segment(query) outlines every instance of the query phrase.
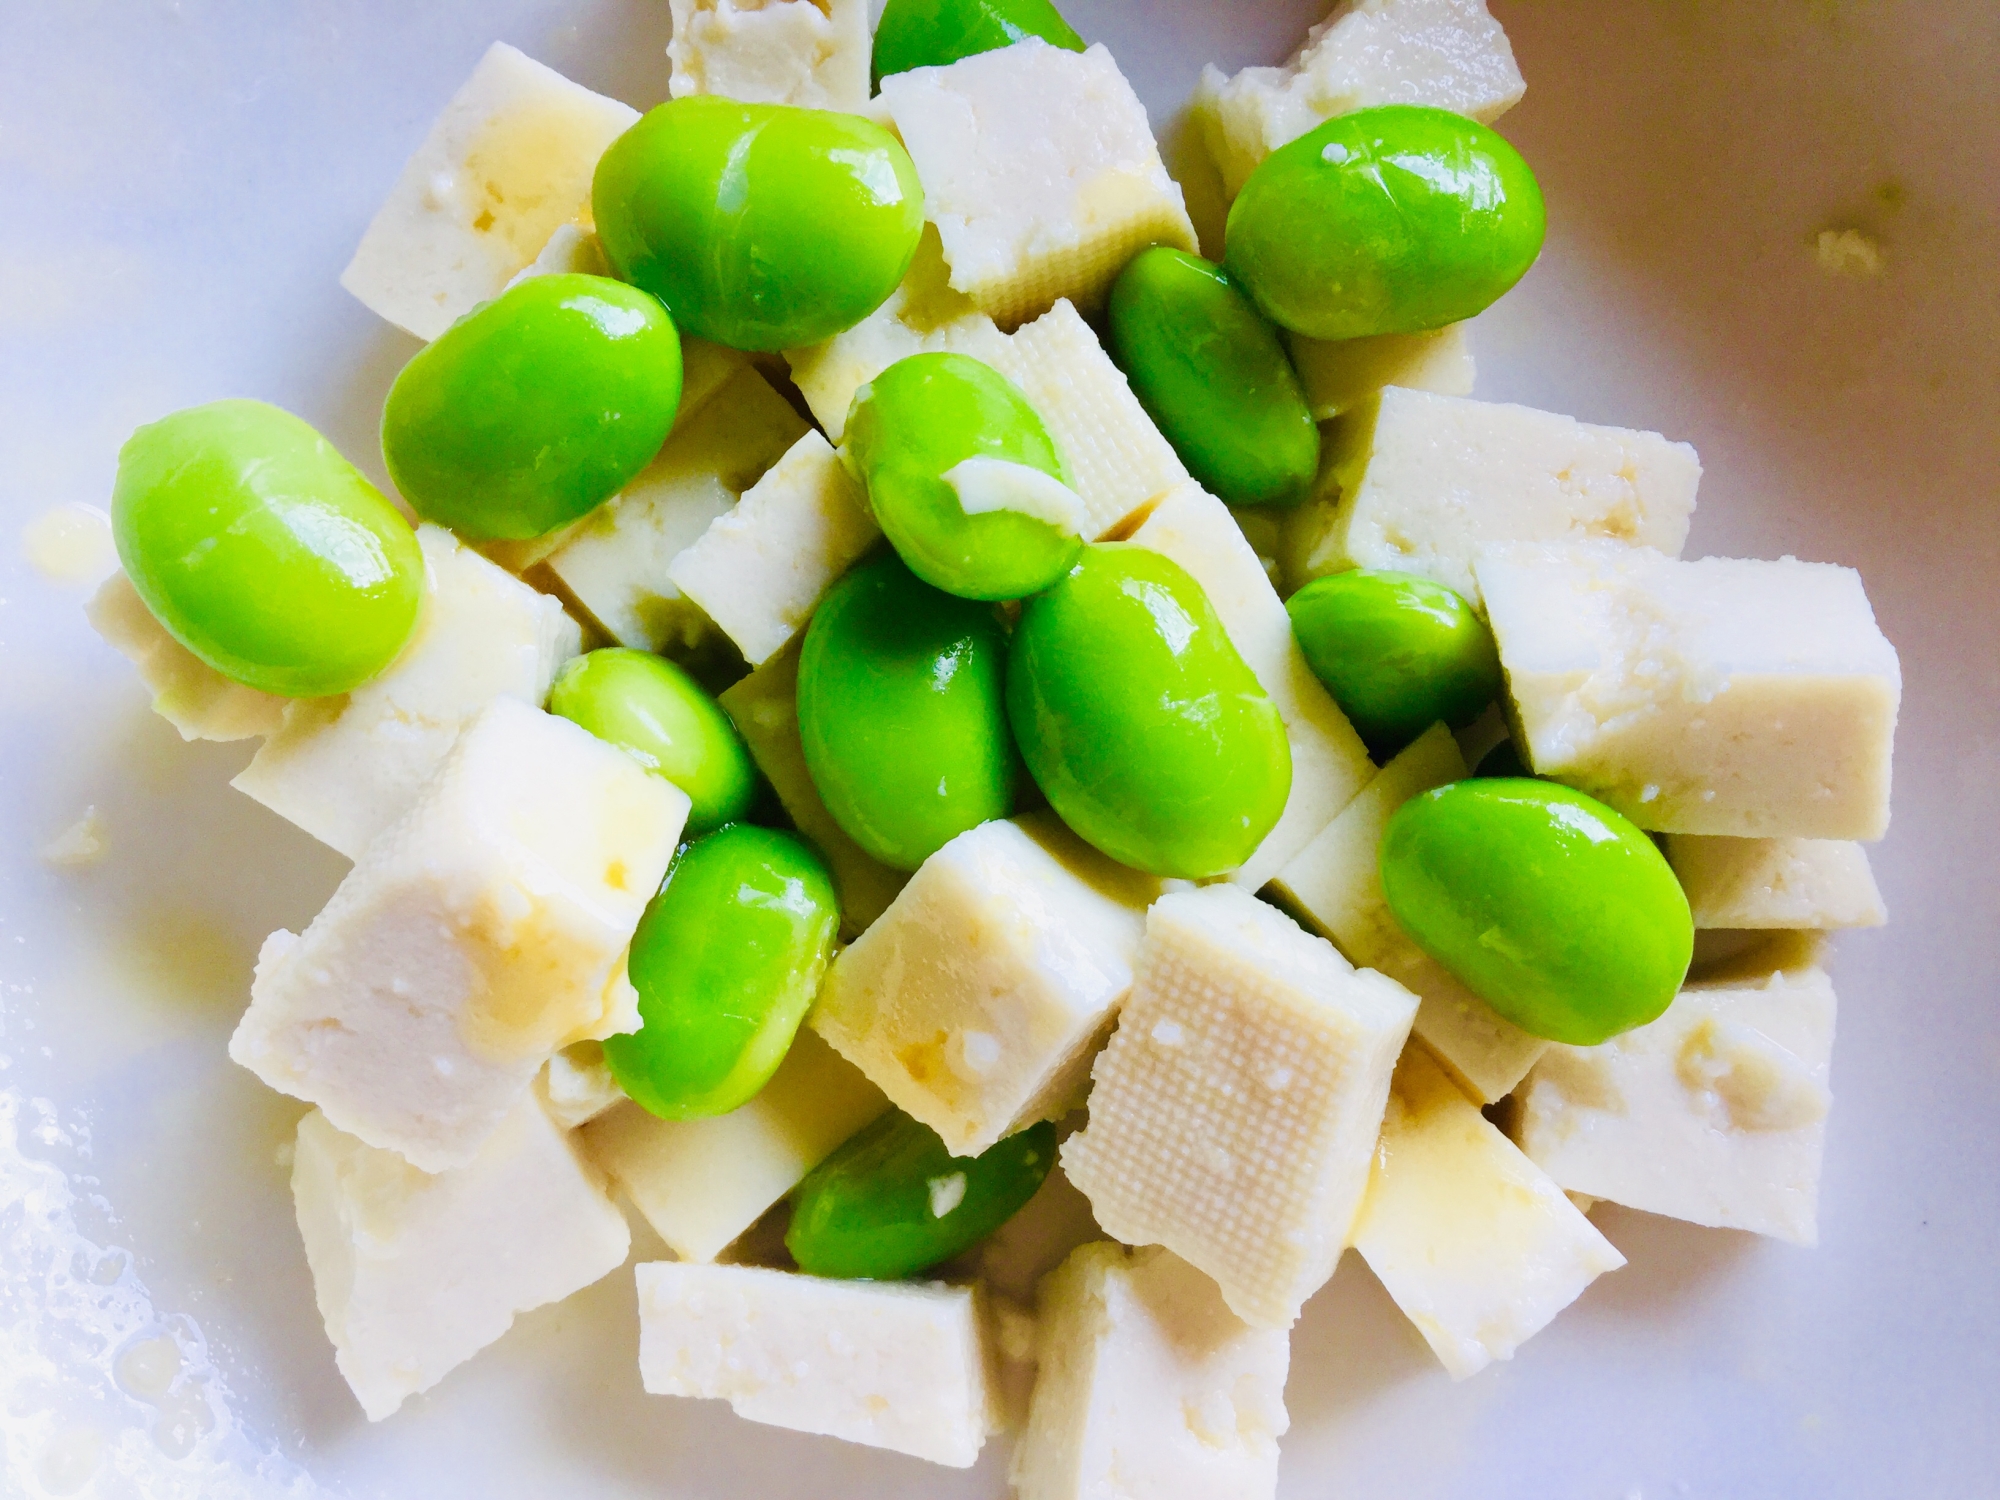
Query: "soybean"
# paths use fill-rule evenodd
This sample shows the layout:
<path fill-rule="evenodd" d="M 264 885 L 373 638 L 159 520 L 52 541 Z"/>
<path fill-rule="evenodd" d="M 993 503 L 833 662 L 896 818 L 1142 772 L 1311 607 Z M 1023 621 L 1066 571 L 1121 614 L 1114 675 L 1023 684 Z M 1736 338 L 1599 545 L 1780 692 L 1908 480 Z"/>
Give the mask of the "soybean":
<path fill-rule="evenodd" d="M 1059 47 L 1081 53 L 1085 43 L 1048 0 L 887 0 L 875 30 L 872 59 L 872 83 L 878 89 L 884 77 L 916 67 L 944 65 L 975 54 L 1007 47 L 1029 36 L 1037 36 Z"/>

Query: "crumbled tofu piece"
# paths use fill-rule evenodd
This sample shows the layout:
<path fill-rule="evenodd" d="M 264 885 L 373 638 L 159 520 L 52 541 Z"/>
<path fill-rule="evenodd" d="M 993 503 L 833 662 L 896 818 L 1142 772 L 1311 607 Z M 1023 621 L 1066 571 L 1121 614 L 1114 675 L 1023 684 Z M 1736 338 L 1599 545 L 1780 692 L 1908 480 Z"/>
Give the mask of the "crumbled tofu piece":
<path fill-rule="evenodd" d="M 1061 1163 L 1109 1234 L 1128 1244 L 1162 1244 L 1214 1278 L 1235 1315 L 1258 1327 L 1284 1328 L 1334 1269 L 1364 1192 L 1394 1066 L 1416 1009 L 1415 997 L 1379 973 L 1353 970 L 1332 947 L 1236 886 L 1225 884 L 1165 895 L 1149 911 L 1135 980 L 1114 1035 L 1094 1065 L 1089 1124 L 1062 1146 Z"/>
<path fill-rule="evenodd" d="M 234 741 L 276 733 L 290 700 L 246 687 L 223 676 L 180 644 L 149 610 L 126 575 L 120 570 L 109 576 L 85 606 L 89 623 L 105 641 L 134 664 L 153 697 L 153 710 L 172 724 L 184 740 Z"/>
<path fill-rule="evenodd" d="M 640 1315 L 640 1372 L 648 1393 L 728 1400 L 738 1415 L 749 1420 L 878 1447 L 958 1468 L 971 1467 L 994 1424 L 981 1308 L 974 1289 L 931 1283 L 846 1281 L 750 1266 L 653 1262 L 637 1267 Z"/>
<path fill-rule="evenodd" d="M 1624 1265 L 1624 1259 L 1552 1180 L 1492 1125 L 1422 1048 L 1411 1048 L 1398 1065 L 1367 1194 L 1351 1241 L 1454 1378 L 1465 1379 L 1496 1359 L 1507 1359 L 1601 1274 Z"/>
<path fill-rule="evenodd" d="M 565 1129 L 573 1130 L 603 1115 L 628 1098 L 607 1063 L 600 1041 L 581 1041 L 551 1055 L 540 1080 L 543 1105 L 552 1118 Z"/>
<path fill-rule="evenodd" d="M 814 1034 L 802 1028 L 771 1080 L 749 1101 L 728 1114 L 684 1121 L 661 1120 L 629 1101 L 592 1121 L 581 1133 L 588 1152 L 618 1184 L 677 1256 L 690 1261 L 713 1261 L 837 1147 L 890 1107 L 886 1097 Z"/>
<path fill-rule="evenodd" d="M 341 1131 L 316 1109 L 298 1124 L 291 1190 L 319 1307 L 339 1368 L 371 1421 L 379 1421 L 503 1335 L 519 1313 L 563 1299 L 622 1266 L 630 1247 L 627 1225 L 595 1172 L 531 1095 L 520 1098 L 467 1164 L 432 1176 Z"/>
<path fill-rule="evenodd" d="M 581 650 L 581 632 L 556 600 L 539 593 L 436 526 L 425 524 L 417 529 L 425 570 L 425 591 L 417 625 L 406 647 L 386 670 L 345 696 L 291 701 L 283 721 L 232 785 L 344 855 L 356 860 L 374 837 L 408 810 L 468 722 L 488 703 L 503 695 L 540 708 L 560 666 Z"/>
<path fill-rule="evenodd" d="M 1389 975 L 1420 998 L 1414 1029 L 1474 1097 L 1487 1104 L 1503 1097 L 1517 1085 L 1547 1045 L 1501 1017 L 1419 947 L 1399 925 L 1383 894 L 1378 862 L 1380 844 L 1389 819 L 1404 802 L 1422 792 L 1466 777 L 1467 771 L 1451 733 L 1438 724 L 1396 756 L 1274 880 L 1277 896 L 1331 938 L 1349 960 Z"/>
<path fill-rule="evenodd" d="M 36 855 L 43 863 L 59 869 L 82 869 L 101 863 L 108 850 L 106 823 L 95 804 L 86 806 L 80 816 L 40 845 Z"/>
<path fill-rule="evenodd" d="M 1315 420 L 1324 421 L 1343 415 L 1367 403 L 1378 391 L 1390 386 L 1458 397 L 1471 395 L 1477 373 L 1463 323 L 1418 332 L 1386 334 L 1336 341 L 1317 340 L 1300 335 L 1288 335 L 1290 354 Z"/>
<path fill-rule="evenodd" d="M 1878 627 L 1856 571 L 1793 559 L 1678 561 L 1644 549 L 1582 544 L 1488 548 L 1477 563 L 1525 757 L 1537 771 L 1597 796 L 1648 830 L 1755 838 L 1878 839 L 1888 828 L 1893 739 L 1901 688 L 1898 657 Z"/>
<path fill-rule="evenodd" d="M 925 187 L 925 215 L 939 230 L 952 285 L 1004 328 L 1020 324 L 1064 298 L 1092 311 L 1132 254 L 1154 243 L 1195 251 L 1198 245 L 1179 189 L 1164 168 L 1142 105 L 1102 44 L 1077 54 L 1030 36 L 1008 47 L 884 78 L 880 93 Z"/>
<path fill-rule="evenodd" d="M 1171 491 L 1132 536 L 1131 541 L 1165 555 L 1188 571 L 1202 587 L 1236 649 L 1273 700 L 1285 724 L 1292 757 L 1292 784 L 1281 819 L 1246 863 L 1229 878 L 1253 892 L 1275 875 L 1345 808 L 1375 774 L 1375 768 L 1356 732 L 1309 666 L 1299 646 L 1285 608 L 1261 562 L 1223 504 L 1190 481 Z"/>
<path fill-rule="evenodd" d="M 1816 1243 L 1818 1185 L 1829 1096 L 1827 1081 L 1837 1011 L 1834 991 L 1823 969 L 1785 969 L 1762 978 L 1688 984 L 1661 1018 L 1591 1049 L 1554 1045 L 1533 1070 L 1521 1094 L 1517 1136 L 1525 1153 L 1564 1188 L 1632 1207 L 1709 1226 L 1747 1230 L 1806 1245 Z"/>
<path fill-rule="evenodd" d="M 343 287 L 379 315 L 424 340 L 434 339 L 478 303 L 492 299 L 542 251 L 560 225 L 588 222 L 591 184 L 597 162 L 609 145 L 639 118 L 637 110 L 577 85 L 506 44 L 496 42 L 439 117 L 369 226 L 340 280 Z"/>
<path fill-rule="evenodd" d="M 306 933 L 273 932 L 260 953 L 249 1007 L 230 1042 L 230 1056 L 276 1089 L 320 1106 L 335 1126 L 432 1172 L 466 1165 L 558 1047 L 639 1027 L 636 997 L 624 972 L 624 951 L 648 899 L 659 888 L 689 808 L 687 795 L 572 723 L 502 696 L 472 721 L 411 808 L 371 843 Z"/>
<path fill-rule="evenodd" d="M 1231 198 L 1265 156 L 1333 116 L 1381 104 L 1418 104 L 1449 110 L 1490 124 L 1521 99 L 1526 89 L 1504 31 L 1481 0 L 1346 0 L 1310 31 L 1298 52 L 1281 67 L 1251 67 L 1229 77 L 1210 64 L 1204 69 L 1192 106 Z"/>
<path fill-rule="evenodd" d="M 1883 925 L 1888 916 L 1862 845 L 1851 841 L 1790 838 L 1756 839 L 1674 834 L 1666 837 L 1666 854 L 1687 895 L 1697 929 L 1835 929 Z"/>
<path fill-rule="evenodd" d="M 707 93 L 747 102 L 783 104 L 852 113 L 865 109 L 869 98 L 872 39 L 866 0 L 671 0 L 672 34 L 667 50 L 672 69 L 670 91 L 674 98 Z"/>
<path fill-rule="evenodd" d="M 1289 1366 L 1289 1334 L 1250 1327 L 1228 1309 L 1212 1280 L 1164 1248 L 1132 1250 L 1100 1241 L 1080 1248 L 1044 1283 L 1039 1301 L 1039 1370 L 1028 1422 L 1013 1459 L 1011 1477 L 1018 1500 L 1164 1500 L 1269 1500 L 1276 1493 L 1278 1438 L 1290 1425 L 1282 1394 Z"/>
<path fill-rule="evenodd" d="M 1051 814 L 985 823 L 958 836 L 925 861 L 886 912 L 832 963 L 809 1024 L 907 1113 L 934 1129 L 954 1155 L 972 1156 L 1032 1122 L 1065 1114 L 1081 1092 L 1093 1052 L 1130 985 L 1147 907 L 1161 883 L 1110 862 L 1069 833 Z"/>

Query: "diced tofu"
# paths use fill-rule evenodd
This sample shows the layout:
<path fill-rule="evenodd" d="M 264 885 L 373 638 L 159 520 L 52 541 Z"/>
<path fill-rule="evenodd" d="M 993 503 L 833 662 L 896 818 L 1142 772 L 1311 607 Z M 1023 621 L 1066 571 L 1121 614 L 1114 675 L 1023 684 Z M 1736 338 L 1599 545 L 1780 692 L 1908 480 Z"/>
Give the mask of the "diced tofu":
<path fill-rule="evenodd" d="M 629 1229 L 598 1175 L 531 1096 L 520 1098 L 467 1164 L 432 1176 L 339 1130 L 317 1109 L 298 1124 L 291 1190 L 319 1307 L 339 1368 L 371 1421 L 379 1421 L 503 1335 L 518 1314 L 565 1298 L 623 1265 L 629 1248 Z"/>
<path fill-rule="evenodd" d="M 557 601 L 533 590 L 435 525 L 417 528 L 425 569 L 425 592 L 417 627 L 403 651 L 385 671 L 343 697 L 294 700 L 283 722 L 231 784 L 351 859 L 357 859 L 375 836 L 406 812 L 466 726 L 490 701 L 505 696 L 540 708 L 560 666 L 581 650 L 581 632 Z"/>
<path fill-rule="evenodd" d="M 1829 564 L 1708 558 L 1684 563 L 1648 550 L 1599 545 L 1495 547 L 1482 554 L 1478 565 L 1523 751 L 1535 770 L 1597 796 L 1648 830 L 1755 838 L 1878 839 L 1888 828 L 1893 739 L 1901 688 L 1897 653 L 1879 630 L 1857 572 Z"/>
<path fill-rule="evenodd" d="M 1862 845 L 1850 841 L 1791 838 L 1757 839 L 1675 834 L 1666 837 L 1666 854 L 1688 897 L 1697 929 L 1835 929 L 1883 925 L 1888 916 Z"/>
<path fill-rule="evenodd" d="M 1333 1271 L 1364 1192 L 1395 1063 L 1416 1010 L 1416 998 L 1380 974 L 1352 969 L 1332 947 L 1236 886 L 1225 884 L 1165 895 L 1150 910 L 1136 978 L 1111 1041 L 1095 1063 L 1088 1126 L 1064 1144 L 1060 1161 L 1108 1234 L 1128 1244 L 1162 1244 L 1218 1281 L 1231 1311 L 1255 1327 L 1284 1328 Z"/>
<path fill-rule="evenodd" d="M 952 285 L 1004 328 L 1036 316 L 1064 298 L 1092 311 L 1132 254 L 1154 243 L 1197 249 L 1180 188 L 1166 173 L 1141 103 L 1102 44 L 1078 54 L 1031 36 L 1004 49 L 980 53 L 943 66 L 913 69 L 882 80 L 881 95 L 925 187 L 925 215 L 939 230 Z"/>
<path fill-rule="evenodd" d="M 1490 124 L 1521 98 L 1526 89 L 1504 32 L 1482 0 L 1344 0 L 1308 36 L 1298 52 L 1284 66 L 1248 68 L 1231 77 L 1209 64 L 1204 70 L 1192 106 L 1231 197 L 1265 156 L 1333 116 L 1380 104 L 1418 104 L 1450 110 Z"/>
<path fill-rule="evenodd" d="M 1297 855 L 1368 784 L 1376 769 L 1354 729 L 1305 661 L 1285 608 L 1260 561 L 1223 504 L 1190 480 L 1169 493 L 1130 539 L 1177 562 L 1201 584 L 1236 649 L 1277 706 L 1286 727 L 1292 758 L 1292 785 L 1282 817 L 1248 861 L 1229 878 L 1250 891 L 1257 890 Z"/>
<path fill-rule="evenodd" d="M 1341 416 L 1367 403 L 1379 391 L 1390 386 L 1456 397 L 1470 396 L 1477 373 L 1463 324 L 1451 324 L 1442 328 L 1411 333 L 1387 334 L 1337 341 L 1316 340 L 1300 335 L 1288 335 L 1289 350 L 1314 418 L 1320 422 Z"/>
<path fill-rule="evenodd" d="M 1031 1123 L 1065 1114 L 1080 1094 L 1093 1052 L 1130 986 L 1146 910 L 1161 884 L 1108 861 L 1044 814 L 1011 821 L 991 821 L 958 836 L 925 861 L 886 912 L 831 965 L 809 1024 L 905 1111 L 937 1132 L 954 1155 L 972 1156 Z"/>
<path fill-rule="evenodd" d="M 1523 1150 L 1563 1188 L 1707 1226 L 1747 1230 L 1802 1244 L 1815 1244 L 1818 1185 L 1829 1096 L 1827 1079 L 1835 1027 L 1836 997 L 1824 970 L 1780 970 L 1766 978 L 1687 985 L 1661 1018 L 1591 1049 L 1554 1045 L 1531 1073 L 1521 1095 L 1518 1136 Z"/>
<path fill-rule="evenodd" d="M 1166 1500 L 1269 1500 L 1276 1493 L 1278 1438 L 1290 1425 L 1282 1397 L 1289 1363 L 1289 1334 L 1248 1326 L 1226 1307 L 1213 1281 L 1165 1249 L 1128 1250 L 1101 1242 L 1081 1247 L 1045 1282 L 1040 1297 L 1039 1372 L 1026 1429 L 1013 1457 L 1011 1477 L 1018 1500 Z"/>
<path fill-rule="evenodd" d="M 1425 790 L 1464 778 L 1467 772 L 1452 735 L 1438 724 L 1390 761 L 1337 818 L 1281 871 L 1274 882 L 1277 896 L 1332 939 L 1350 961 L 1388 974 L 1420 998 L 1414 1030 L 1474 1097 L 1488 1104 L 1510 1093 L 1548 1044 L 1510 1024 L 1421 949 L 1402 928 L 1387 905 L 1379 877 L 1378 850 L 1389 819 L 1404 802 Z"/>
<path fill-rule="evenodd" d="M 772 1078 L 752 1099 L 728 1114 L 684 1121 L 661 1120 L 630 1101 L 593 1120 L 582 1133 L 587 1152 L 609 1173 L 677 1256 L 689 1261 L 713 1261 L 838 1146 L 890 1107 L 886 1097 L 815 1035 L 803 1028 Z"/>
<path fill-rule="evenodd" d="M 1495 1127 L 1421 1048 L 1411 1048 L 1398 1065 L 1367 1194 L 1351 1242 L 1455 1379 L 1465 1379 L 1496 1359 L 1507 1359 L 1601 1274 L 1624 1265 L 1624 1258 L 1550 1179 Z"/>
<path fill-rule="evenodd" d="M 567 1131 L 575 1129 L 603 1115 L 627 1099 L 606 1061 L 600 1041 L 581 1041 L 551 1055 L 540 1080 L 543 1105 L 552 1118 Z"/>
<path fill-rule="evenodd" d="M 622 491 L 585 518 L 547 559 L 547 566 L 606 634 L 620 645 L 654 652 L 699 644 L 711 626 L 668 575 L 671 564 L 775 464 L 806 430 L 807 424 L 755 369 L 743 367 L 703 407 L 700 420 L 677 428 L 650 465 Z"/>
<path fill-rule="evenodd" d="M 340 283 L 374 312 L 422 339 L 434 339 L 477 304 L 493 298 L 548 245 L 557 228 L 573 220 L 587 225 L 592 177 L 601 154 L 639 117 L 636 110 L 583 88 L 505 44 L 496 42 L 438 118 L 368 228 Z"/>
<path fill-rule="evenodd" d="M 853 113 L 864 109 L 869 98 L 871 39 L 867 0 L 671 0 L 672 34 L 667 50 L 672 69 L 670 92 L 675 98 L 708 93 L 748 102 L 776 103 Z"/>
<path fill-rule="evenodd" d="M 334 1125 L 431 1173 L 466 1165 L 558 1047 L 638 1028 L 637 1003 L 624 969 L 624 951 L 648 899 L 659 887 L 690 805 L 687 796 L 619 750 L 567 721 L 501 696 L 472 721 L 412 807 L 371 843 L 305 934 L 273 933 L 260 953 L 249 1007 L 230 1042 L 230 1056 L 278 1090 L 319 1105 Z"/>
<path fill-rule="evenodd" d="M 153 692 L 153 710 L 175 727 L 184 740 L 234 741 L 276 733 L 289 700 L 232 682 L 182 646 L 152 614 L 122 570 L 105 580 L 86 606 L 87 620 L 103 639 L 135 665 L 143 682 Z"/>
<path fill-rule="evenodd" d="M 980 1307 L 973 1289 L 939 1284 L 833 1280 L 759 1267 L 656 1262 L 638 1266 L 641 1376 L 648 1393 L 728 1400 L 738 1415 L 749 1420 L 879 1447 L 959 1468 L 971 1467 L 994 1425 Z"/>
<path fill-rule="evenodd" d="M 611 275 L 601 244 L 595 232 L 571 221 L 560 225 L 530 263 L 514 275 L 507 284 L 508 289 L 539 276 L 555 274 L 580 274 L 607 277 Z"/>

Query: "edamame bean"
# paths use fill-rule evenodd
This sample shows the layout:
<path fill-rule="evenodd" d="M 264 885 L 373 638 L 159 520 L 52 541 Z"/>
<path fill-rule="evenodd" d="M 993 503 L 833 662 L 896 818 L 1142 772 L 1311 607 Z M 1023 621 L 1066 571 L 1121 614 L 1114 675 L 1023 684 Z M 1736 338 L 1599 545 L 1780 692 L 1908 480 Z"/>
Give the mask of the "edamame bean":
<path fill-rule="evenodd" d="M 953 1157 L 933 1130 L 893 1109 L 848 1140 L 806 1178 L 796 1192 L 786 1246 L 803 1271 L 822 1276 L 886 1280 L 913 1275 L 954 1256 L 996 1231 L 1034 1196 L 1056 1161 L 1055 1126 L 1045 1121 L 1004 1139 L 974 1158 Z"/>
<path fill-rule="evenodd" d="M 875 29 L 872 64 L 873 84 L 878 88 L 883 77 L 917 67 L 944 65 L 975 54 L 1006 47 L 1029 36 L 1037 36 L 1057 46 L 1081 53 L 1085 44 L 1048 0 L 888 0 Z"/>
<path fill-rule="evenodd" d="M 757 772 L 746 747 L 730 718 L 684 669 L 660 657 L 630 648 L 605 648 L 571 659 L 558 674 L 549 695 L 548 709 L 627 751 L 653 772 L 685 791 L 693 802 L 684 833 L 694 838 L 747 815 L 757 794 Z"/>
<path fill-rule="evenodd" d="M 1134 257 L 1114 283 L 1108 301 L 1109 349 L 1144 407 L 1202 485 L 1232 506 L 1291 505 L 1304 498 L 1317 474 L 1320 438 L 1299 380 L 1274 330 L 1254 305 L 1215 264 L 1171 247 L 1155 246 Z"/>
<path fill-rule="evenodd" d="M 1247 179 L 1227 218 L 1225 265 L 1271 320 L 1295 332 L 1329 340 L 1430 329 L 1471 317 L 1512 287 L 1534 262 L 1543 241 L 1546 209 L 1532 173 L 1513 147 L 1483 124 L 1444 110 L 1412 105 L 1387 105 L 1340 114 L 1270 154 Z"/>
<path fill-rule="evenodd" d="M 120 451 L 112 504 L 113 533 L 120 561 L 138 594 L 165 629 L 194 655 L 231 680 L 272 694 L 309 697 L 344 693 L 375 675 L 397 657 L 415 626 L 425 582 L 421 555 L 411 528 L 394 506 L 305 421 L 278 408 L 252 400 L 223 400 L 178 412 L 138 429 Z"/>
<path fill-rule="evenodd" d="M 979 360 L 953 353 L 921 353 L 898 361 L 857 391 L 845 429 L 846 455 L 866 486 L 871 510 L 910 571 L 933 586 L 966 599 L 1018 599 L 1046 587 L 1065 572 L 1081 547 L 1080 530 L 1088 523 L 1080 500 L 1067 486 L 1067 471 L 1039 416 L 1013 382 Z"/>
<path fill-rule="evenodd" d="M 635 930 L 627 963 L 643 1021 L 640 1031 L 604 1040 L 606 1060 L 623 1090 L 652 1114 L 667 1119 L 691 1119 L 727 1113 L 753 1097 L 778 1067 L 815 995 L 833 951 L 840 910 L 829 873 L 817 855 L 794 835 L 738 823 L 686 845 Z"/>
<path fill-rule="evenodd" d="M 587 513 L 609 498 L 652 460 L 672 426 L 682 389 L 680 336 L 663 308 L 648 294 L 604 277 L 563 274 L 530 278 L 462 318 L 405 366 L 389 392 L 382 424 L 383 453 L 396 487 L 419 513 L 468 537 L 522 539 L 541 535 Z"/>
<path fill-rule="evenodd" d="M 1378 854 L 1383 888 L 1392 913 L 1415 941 L 1504 1017 L 1533 1035 L 1586 1047 L 1655 1019 L 1672 1002 L 1692 957 L 1693 929 L 1687 901 L 1668 863 L 1647 835 L 1610 808 L 1575 790 L 1539 779 L 1464 780 L 1413 797 L 1391 817 Z"/>
<path fill-rule="evenodd" d="M 1470 723 L 1502 693 L 1504 681 L 1492 632 L 1458 593 L 1420 576 L 1364 568 L 1316 579 L 1294 594 L 1286 605 L 1296 637 L 1308 662 L 1377 760 L 1389 758 L 1440 720 L 1456 730 Z"/>
<path fill-rule="evenodd" d="M 886 129 L 858 116 L 697 94 L 654 108 L 610 147 L 595 170 L 593 206 L 599 239 L 616 274 L 657 296 L 687 331 L 740 350 L 777 350 L 817 343 L 861 320 L 897 287 L 914 254 L 924 221 L 922 191 L 907 151 Z"/>
<path fill-rule="evenodd" d="M 1203 878 L 1232 871 L 1249 857 L 1281 816 L 1292 780 L 1289 744 L 1279 712 L 1234 647 L 1200 585 L 1177 563 L 1131 543 L 1087 545 L 1072 570 L 1052 588 L 1027 602 L 1011 643 L 1007 679 L 1007 711 L 1023 756 L 1054 810 L 1079 836 L 1122 864 L 1164 877 Z"/>
<path fill-rule="evenodd" d="M 806 763 L 815 786 L 836 822 L 873 857 L 895 869 L 912 870 L 957 834 L 1012 811 L 1018 763 L 1003 704 L 1006 640 L 992 608 L 941 593 L 914 577 L 896 556 L 889 554 L 858 566 L 828 592 L 808 626 L 799 666 L 798 715 Z"/>

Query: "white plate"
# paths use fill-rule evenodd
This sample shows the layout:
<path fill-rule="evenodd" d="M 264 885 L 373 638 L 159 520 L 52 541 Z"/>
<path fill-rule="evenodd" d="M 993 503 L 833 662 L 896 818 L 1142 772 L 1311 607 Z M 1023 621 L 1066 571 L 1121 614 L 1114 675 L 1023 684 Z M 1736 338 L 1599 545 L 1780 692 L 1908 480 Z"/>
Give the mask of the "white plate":
<path fill-rule="evenodd" d="M 1553 227 L 1541 266 L 1474 330 L 1480 393 L 1692 439 L 1708 467 L 1691 552 L 1823 558 L 1858 565 L 1906 671 L 1894 834 L 1874 854 L 1895 925 L 1842 942 L 1835 972 L 1843 1003 L 1819 1249 L 1808 1252 L 1605 1208 L 1597 1220 L 1631 1259 L 1507 1364 L 1453 1386 L 1353 1257 L 1297 1329 L 1282 1487 L 1289 1496 L 1871 1496 L 1991 1493 L 2000 1458 L 1995 1140 L 2000 1138 L 2000 915 L 1991 863 L 2000 821 L 2000 226 L 1999 24 L 1990 5 L 1932 0 L 1500 6 L 1532 89 L 1505 125 L 1542 177 Z M 311 917 L 341 862 L 224 786 L 244 749 L 184 746 L 150 714 L 132 672 L 84 628 L 78 590 L 31 571 L 12 542 L 24 524 L 58 502 L 104 502 L 118 444 L 136 422 L 221 394 L 256 394 L 298 409 L 379 474 L 374 424 L 386 383 L 414 346 L 344 297 L 334 276 L 432 114 L 496 36 L 641 107 L 664 96 L 665 7 L 656 0 L 13 2 L 0 8 L 0 749 L 0 1085 L 56 1106 L 21 1149 L 78 1174 L 80 1230 L 137 1258 L 113 1288 L 126 1341 L 167 1311 L 198 1321 L 234 1417 L 203 1443 L 282 1454 L 334 1491 L 379 1496 L 998 1496 L 1002 1451 L 966 1475 L 738 1422 L 720 1406 L 645 1398 L 637 1388 L 630 1271 L 539 1315 L 384 1426 L 368 1427 L 332 1368 L 273 1153 L 297 1113 L 224 1059 L 260 937 Z M 47 1199 L 8 1202 L 19 1165 L 0 1171 L 0 1412 L 24 1494 L 99 1463 L 79 1493 L 169 1494 L 169 1479 L 115 1480 L 158 1415 L 102 1380 L 123 1344 L 88 1351 L 67 1394 L 25 1363 L 22 1340 L 62 1334 L 35 1306 L 50 1267 L 20 1263 Z M 1073 3 L 1072 20 L 1111 46 L 1163 123 L 1210 57 L 1230 67 L 1283 55 L 1311 6 Z M 1889 257 L 1881 278 L 1833 278 L 1815 265 L 1815 232 L 1854 225 L 1878 237 Z M 110 857 L 84 871 L 52 870 L 34 852 L 90 805 L 99 808 Z M 223 1480 L 156 1463 L 186 1494 L 222 1495 Z"/>

